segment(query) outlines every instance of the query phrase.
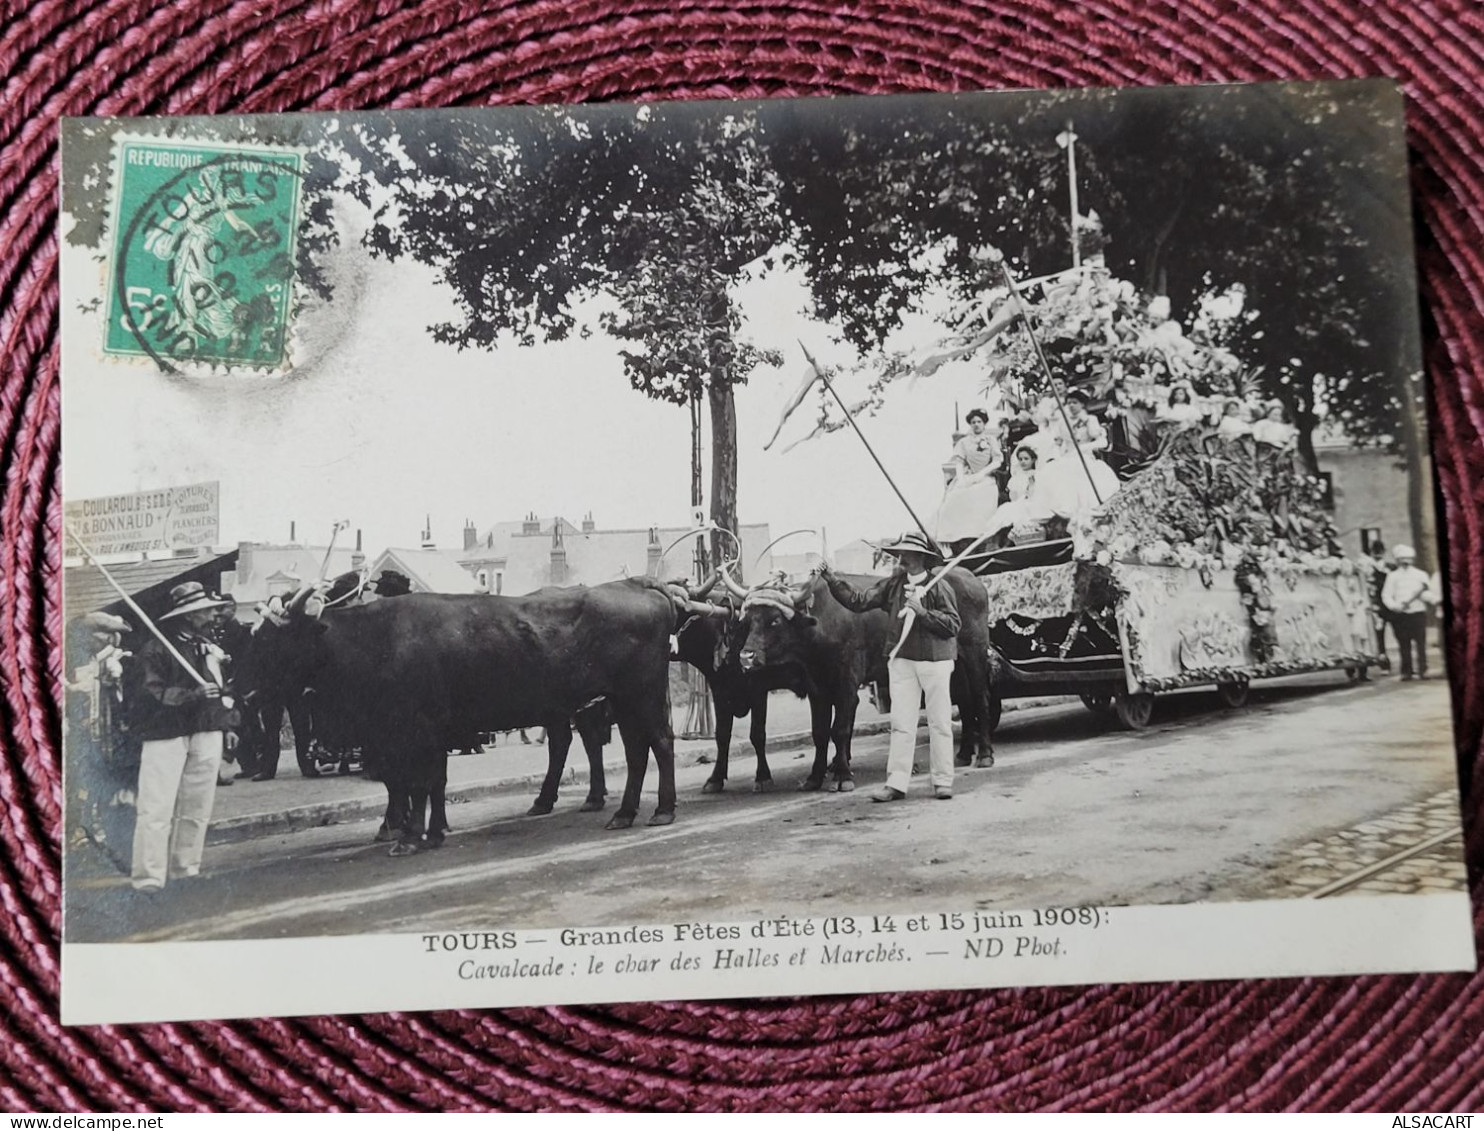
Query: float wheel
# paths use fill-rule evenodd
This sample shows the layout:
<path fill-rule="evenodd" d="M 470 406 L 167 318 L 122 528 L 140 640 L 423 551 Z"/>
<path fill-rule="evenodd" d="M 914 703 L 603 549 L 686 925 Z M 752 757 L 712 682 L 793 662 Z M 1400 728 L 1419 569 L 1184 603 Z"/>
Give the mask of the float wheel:
<path fill-rule="evenodd" d="M 1141 730 L 1147 727 L 1152 715 L 1154 695 L 1147 692 L 1121 692 L 1114 697 L 1114 709 L 1120 724 L 1125 728 L 1131 730 Z"/>
<path fill-rule="evenodd" d="M 1250 691 L 1250 683 L 1244 679 L 1236 681 L 1217 683 L 1217 692 L 1222 702 L 1227 708 L 1236 709 L 1243 707 L 1248 702 Z"/>

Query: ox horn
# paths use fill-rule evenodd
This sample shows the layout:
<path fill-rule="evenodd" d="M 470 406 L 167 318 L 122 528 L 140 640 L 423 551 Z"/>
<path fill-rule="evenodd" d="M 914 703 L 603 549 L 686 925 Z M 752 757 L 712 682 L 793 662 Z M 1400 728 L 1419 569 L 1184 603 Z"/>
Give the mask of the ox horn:
<path fill-rule="evenodd" d="M 292 616 L 303 614 L 308 599 L 314 594 L 316 587 L 313 583 L 303 585 L 295 593 L 285 608 L 285 616 Z"/>
<path fill-rule="evenodd" d="M 736 534 L 732 531 L 724 527 L 713 524 L 712 528 L 717 533 L 723 535 L 729 539 L 734 547 L 735 553 L 733 557 L 728 559 L 735 564 L 740 564 L 742 553 L 742 543 Z"/>
<path fill-rule="evenodd" d="M 703 525 L 694 527 L 683 533 L 672 541 L 663 551 L 661 557 L 662 560 L 668 557 L 670 551 L 682 542 L 693 536 L 705 533 L 711 529 L 711 525 Z"/>
<path fill-rule="evenodd" d="M 686 590 L 689 600 L 696 602 L 704 601 L 720 582 L 720 569 L 713 569 L 704 582 L 698 586 L 692 587 L 687 586 Z"/>
<path fill-rule="evenodd" d="M 797 535 L 804 534 L 816 535 L 817 531 L 811 528 L 802 528 L 787 532 L 774 539 L 760 551 L 755 560 L 753 569 L 756 570 L 770 550 L 784 540 Z"/>
<path fill-rule="evenodd" d="M 745 600 L 749 591 L 733 578 L 730 568 L 730 563 L 723 563 L 718 572 L 729 593 L 739 601 Z"/>

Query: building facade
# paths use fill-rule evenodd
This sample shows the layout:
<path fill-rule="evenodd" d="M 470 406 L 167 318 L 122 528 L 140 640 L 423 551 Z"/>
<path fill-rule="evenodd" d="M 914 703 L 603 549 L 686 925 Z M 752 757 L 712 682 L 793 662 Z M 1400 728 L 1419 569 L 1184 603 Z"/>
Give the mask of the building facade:
<path fill-rule="evenodd" d="M 1372 541 L 1379 540 L 1388 550 L 1397 543 L 1411 543 L 1414 539 L 1409 512 L 1407 471 L 1403 458 L 1380 447 L 1358 447 L 1341 441 L 1315 443 L 1321 475 L 1327 478 L 1334 505 L 1334 522 L 1345 554 L 1360 555 L 1367 551 Z"/>
<path fill-rule="evenodd" d="M 439 548 L 428 528 L 418 548 L 388 548 L 372 561 L 372 577 L 388 568 L 407 575 L 415 592 L 476 593 L 517 596 L 550 586 L 593 585 L 629 577 L 647 576 L 669 578 L 692 576 L 694 541 L 683 527 L 599 529 L 590 512 L 577 525 L 558 515 L 546 520 L 530 512 L 520 520 L 498 522 L 482 531 L 466 519 L 459 548 Z M 768 524 L 751 524 L 738 531 L 742 547 L 742 571 L 746 577 L 760 577 L 774 569 Z"/>

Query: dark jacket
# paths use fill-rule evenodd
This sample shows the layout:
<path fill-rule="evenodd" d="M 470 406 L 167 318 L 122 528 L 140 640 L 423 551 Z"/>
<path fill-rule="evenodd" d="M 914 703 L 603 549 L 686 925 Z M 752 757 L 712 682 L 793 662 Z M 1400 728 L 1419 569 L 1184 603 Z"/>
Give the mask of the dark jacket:
<path fill-rule="evenodd" d="M 928 590 L 921 600 L 925 612 L 917 615 L 897 657 L 901 659 L 934 661 L 955 660 L 957 653 L 957 637 L 961 624 L 955 595 L 947 584 L 941 582 Z M 893 627 L 887 637 L 886 651 L 889 655 L 900 636 L 905 619 L 898 619 L 906 604 L 906 591 L 909 583 L 905 573 L 898 571 L 864 591 L 829 573 L 823 575 L 834 598 L 844 607 L 858 613 L 876 609 L 883 609 L 891 616 Z M 928 578 L 935 577 L 938 571 L 929 571 Z"/>
<path fill-rule="evenodd" d="M 222 700 L 201 698 L 199 684 L 186 673 L 158 639 L 151 636 L 131 659 L 136 669 L 128 683 L 130 692 L 128 713 L 131 733 L 142 742 L 235 728 L 237 716 Z M 211 671 L 206 662 L 206 641 L 191 634 L 165 629 L 176 649 L 207 679 L 211 680 Z"/>
<path fill-rule="evenodd" d="M 1369 596 L 1372 608 L 1384 613 L 1386 612 L 1381 596 L 1387 577 L 1392 570 L 1383 563 L 1379 563 L 1371 558 L 1367 563 L 1370 573 L 1368 579 L 1368 586 Z"/>

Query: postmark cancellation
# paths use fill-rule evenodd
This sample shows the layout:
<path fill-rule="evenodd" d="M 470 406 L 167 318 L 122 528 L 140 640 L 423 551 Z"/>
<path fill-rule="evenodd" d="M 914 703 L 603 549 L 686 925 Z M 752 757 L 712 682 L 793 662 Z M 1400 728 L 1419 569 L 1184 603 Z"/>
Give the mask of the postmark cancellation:
<path fill-rule="evenodd" d="M 289 365 L 303 154 L 290 148 L 120 136 L 116 143 L 110 219 L 110 261 L 103 352 L 110 357 L 150 359 L 168 372 L 233 369 L 278 370 Z"/>

